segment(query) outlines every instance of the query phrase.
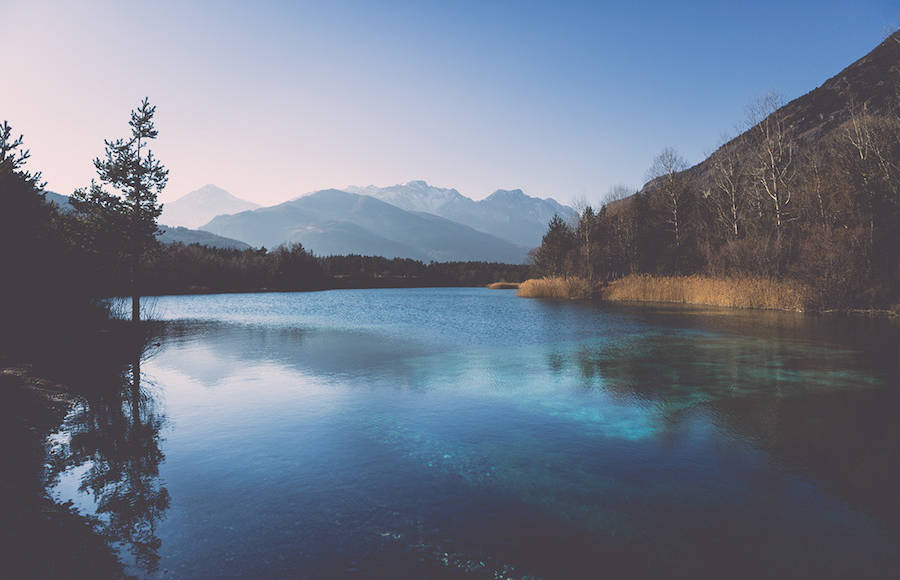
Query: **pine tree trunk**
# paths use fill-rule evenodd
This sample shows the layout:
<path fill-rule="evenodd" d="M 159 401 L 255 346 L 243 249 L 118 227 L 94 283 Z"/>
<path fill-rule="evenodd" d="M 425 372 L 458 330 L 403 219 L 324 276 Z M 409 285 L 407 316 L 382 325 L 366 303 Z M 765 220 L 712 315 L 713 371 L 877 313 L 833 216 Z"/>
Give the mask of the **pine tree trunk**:
<path fill-rule="evenodd" d="M 140 319 L 140 296 L 137 287 L 137 260 L 135 259 L 132 264 L 131 271 L 132 308 L 132 322 L 138 322 Z"/>

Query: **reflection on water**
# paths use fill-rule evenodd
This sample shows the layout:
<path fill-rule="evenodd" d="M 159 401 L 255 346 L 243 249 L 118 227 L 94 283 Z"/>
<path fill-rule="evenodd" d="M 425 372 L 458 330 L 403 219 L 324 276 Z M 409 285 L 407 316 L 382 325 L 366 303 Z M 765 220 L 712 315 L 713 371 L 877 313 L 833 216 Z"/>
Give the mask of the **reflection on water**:
<path fill-rule="evenodd" d="M 54 495 L 98 516 L 136 575 L 189 577 L 567 577 L 590 574 L 667 577 L 886 577 L 899 571 L 900 503 L 893 489 L 900 434 L 897 420 L 898 328 L 888 322 L 763 313 L 620 308 L 520 300 L 509 293 L 474 288 L 171 297 L 158 300 L 167 331 L 152 359 L 136 361 L 121 393 L 90 398 L 72 412 L 55 436 Z"/>
<path fill-rule="evenodd" d="M 77 481 L 77 491 L 89 498 L 91 511 L 101 523 L 101 532 L 126 550 L 140 571 L 150 574 L 158 570 L 160 539 L 156 533 L 157 524 L 169 506 L 169 493 L 159 480 L 159 466 L 165 457 L 160 447 L 160 431 L 166 418 L 156 410 L 156 394 L 141 379 L 141 361 L 138 356 L 131 364 L 130 376 L 123 377 L 122 389 L 99 389 L 80 401 L 66 417 L 59 433 L 50 438 L 50 480 L 52 485 L 62 479 L 72 482 Z"/>

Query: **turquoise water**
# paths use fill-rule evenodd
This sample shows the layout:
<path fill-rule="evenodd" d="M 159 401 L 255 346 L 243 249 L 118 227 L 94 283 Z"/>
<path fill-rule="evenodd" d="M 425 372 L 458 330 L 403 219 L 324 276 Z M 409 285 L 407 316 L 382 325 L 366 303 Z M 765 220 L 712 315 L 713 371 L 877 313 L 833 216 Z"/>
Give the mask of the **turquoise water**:
<path fill-rule="evenodd" d="M 520 299 L 512 292 L 476 289 L 407 289 L 164 297 L 151 300 L 165 332 L 137 367 L 138 382 L 124 385 L 122 396 L 86 401 L 73 410 L 49 443 L 56 459 L 51 494 L 93 516 L 113 539 L 131 573 L 146 577 L 452 578 L 689 577 L 886 577 L 899 575 L 900 494 L 895 493 L 900 449 L 897 327 L 887 322 L 784 314 L 620 307 Z"/>

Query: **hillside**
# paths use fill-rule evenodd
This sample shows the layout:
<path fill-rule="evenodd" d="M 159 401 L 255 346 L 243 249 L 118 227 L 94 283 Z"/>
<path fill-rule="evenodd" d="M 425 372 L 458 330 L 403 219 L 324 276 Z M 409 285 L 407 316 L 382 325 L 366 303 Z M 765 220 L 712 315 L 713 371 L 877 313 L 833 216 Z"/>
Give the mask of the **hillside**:
<path fill-rule="evenodd" d="M 863 106 L 868 113 L 877 116 L 895 115 L 900 108 L 900 29 L 871 51 L 810 92 L 789 102 L 780 108 L 777 113 L 793 131 L 800 147 L 815 147 L 831 138 L 849 118 L 853 109 L 862 110 Z M 730 147 L 738 159 L 748 158 L 756 142 L 753 130 L 747 130 L 719 148 L 708 158 L 685 171 L 684 176 L 700 191 L 710 190 L 715 184 L 714 170 L 716 163 Z M 806 168 L 806 160 L 798 156 L 796 171 L 803 172 Z M 652 191 L 656 185 L 650 181 L 643 191 Z"/>
<path fill-rule="evenodd" d="M 461 194 L 456 190 L 432 186 L 424 181 L 411 181 L 407 183 L 386 187 L 348 187 L 345 191 L 374 197 L 408 211 L 430 213 L 468 226 L 475 229 L 529 248 L 539 245 L 546 225 L 556 213 L 567 220 L 575 216 L 573 208 L 560 204 L 551 198 L 542 199 L 526 195 L 521 189 L 507 190 L 498 190 L 483 200 L 475 201 Z"/>
<path fill-rule="evenodd" d="M 181 243 L 187 245 L 198 244 L 214 248 L 244 250 L 252 247 L 248 244 L 241 241 L 217 235 L 209 232 L 182 227 L 173 227 L 161 224 L 159 226 L 160 234 L 157 239 L 162 243 L 167 244 Z"/>
<path fill-rule="evenodd" d="M 282 204 L 215 218 L 201 229 L 224 236 L 242 239 L 254 245 L 272 247 L 287 242 L 299 242 L 316 254 L 361 254 L 443 261 L 480 260 L 521 264 L 526 258 L 528 248 L 429 213 L 408 211 L 368 196 L 331 189 L 319 191 Z"/>

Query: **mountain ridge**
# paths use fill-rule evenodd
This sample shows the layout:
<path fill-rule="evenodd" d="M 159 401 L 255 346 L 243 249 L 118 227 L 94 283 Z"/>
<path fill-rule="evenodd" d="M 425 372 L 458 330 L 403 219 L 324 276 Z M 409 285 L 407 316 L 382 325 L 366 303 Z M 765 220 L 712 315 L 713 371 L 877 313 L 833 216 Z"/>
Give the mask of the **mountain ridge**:
<path fill-rule="evenodd" d="M 372 186 L 349 186 L 343 190 L 376 198 L 409 211 L 424 211 L 456 222 L 529 248 L 539 246 L 545 227 L 555 213 L 568 220 L 575 217 L 575 210 L 550 198 L 540 198 L 527 195 L 520 189 L 498 189 L 483 199 L 476 201 L 459 193 L 456 189 L 433 186 L 422 180 L 415 180 L 406 183 L 383 187 Z"/>
<path fill-rule="evenodd" d="M 454 261 L 479 260 L 518 263 L 525 260 L 528 248 L 428 212 L 412 212 L 370 196 L 334 189 L 327 189 L 310 193 L 280 204 L 217 217 L 201 228 L 223 236 L 243 239 L 254 245 L 272 247 L 282 243 L 299 242 L 315 253 L 382 255 L 386 257 L 409 257 L 439 261 Z M 352 232 L 354 239 L 340 239 L 342 233 Z"/>

